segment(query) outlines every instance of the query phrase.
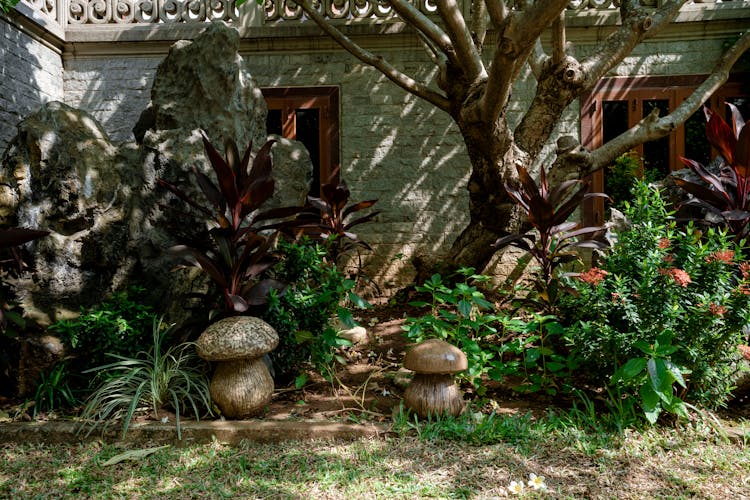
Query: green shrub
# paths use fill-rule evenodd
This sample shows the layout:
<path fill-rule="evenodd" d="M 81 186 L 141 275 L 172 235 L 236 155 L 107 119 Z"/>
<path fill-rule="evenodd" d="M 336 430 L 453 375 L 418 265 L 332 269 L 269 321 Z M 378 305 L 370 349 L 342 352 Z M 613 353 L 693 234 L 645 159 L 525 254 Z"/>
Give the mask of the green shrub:
<path fill-rule="evenodd" d="M 80 316 L 74 319 L 58 321 L 50 326 L 49 330 L 59 336 L 62 342 L 73 350 L 76 355 L 70 366 L 71 373 L 75 371 L 79 373 L 108 362 L 107 354 L 112 354 L 131 357 L 142 351 L 147 351 L 152 342 L 147 332 L 151 329 L 156 316 L 152 308 L 137 301 L 145 290 L 138 287 L 131 287 L 128 291 L 116 292 L 100 305 L 89 310 L 83 310 Z"/>
<path fill-rule="evenodd" d="M 484 375 L 494 381 L 502 381 L 508 376 L 520 378 L 520 382 L 513 388 L 523 392 L 536 392 L 541 390 L 553 394 L 557 392 L 559 380 L 572 368 L 565 357 L 558 353 L 556 346 L 561 344 L 561 333 L 565 331 L 553 315 L 532 314 L 527 321 L 504 314 L 496 314 L 494 305 L 488 301 L 476 285 L 489 279 L 485 276 L 473 274 L 473 269 L 467 268 L 458 271 L 465 279 L 450 287 L 439 274 L 434 275 L 422 285 L 416 287 L 416 291 L 429 294 L 431 301 L 412 301 L 413 306 L 429 308 L 429 313 L 417 318 L 409 317 L 403 327 L 407 339 L 416 343 L 432 338 L 440 338 L 460 348 L 468 358 L 468 369 L 459 376 L 471 383 L 480 395 L 487 391 L 483 384 Z"/>
<path fill-rule="evenodd" d="M 750 322 L 750 289 L 747 263 L 738 262 L 739 249 L 724 232 L 710 229 L 703 234 L 692 226 L 678 228 L 657 190 L 638 182 L 634 189 L 634 202 L 624 209 L 632 227 L 618 233 L 616 243 L 599 268 L 594 268 L 567 282 L 573 291 L 560 302 L 561 312 L 570 326 L 566 334 L 575 354 L 583 360 L 581 374 L 589 381 L 602 386 L 611 381 L 627 392 L 637 393 L 642 407 L 651 421 L 655 421 L 661 409 L 684 414 L 683 398 L 710 407 L 719 406 L 726 400 L 732 388 L 738 355 L 736 347 L 742 340 L 742 328 Z"/>
<path fill-rule="evenodd" d="M 277 380 L 285 383 L 302 371 L 305 364 L 311 361 L 325 374 L 327 365 L 335 360 L 335 348 L 350 343 L 338 337 L 330 322 L 337 315 L 346 326 L 355 326 L 351 312 L 342 306 L 343 301 L 348 300 L 361 307 L 369 305 L 353 293 L 354 282 L 346 278 L 333 264 L 326 261 L 326 251 L 322 246 L 311 244 L 306 240 L 297 243 L 281 240 L 277 248 L 282 260 L 272 269 L 272 278 L 289 285 L 282 294 L 273 292 L 268 296 L 267 308 L 261 317 L 275 328 L 280 338 L 279 346 L 271 353 Z"/>
<path fill-rule="evenodd" d="M 178 439 L 181 439 L 180 415 L 190 411 L 196 419 L 211 412 L 211 401 L 205 363 L 195 354 L 193 342 L 165 348 L 165 339 L 169 337 L 170 329 L 164 328 L 161 321 L 154 319 L 152 326 L 151 347 L 135 356 L 109 355 L 114 362 L 90 369 L 101 375 L 105 380 L 88 399 L 81 416 L 85 423 L 81 429 L 88 427 L 87 435 L 99 426 L 118 419 L 122 419 L 124 437 L 134 416 L 144 410 L 157 415 L 162 408 L 175 411 Z"/>

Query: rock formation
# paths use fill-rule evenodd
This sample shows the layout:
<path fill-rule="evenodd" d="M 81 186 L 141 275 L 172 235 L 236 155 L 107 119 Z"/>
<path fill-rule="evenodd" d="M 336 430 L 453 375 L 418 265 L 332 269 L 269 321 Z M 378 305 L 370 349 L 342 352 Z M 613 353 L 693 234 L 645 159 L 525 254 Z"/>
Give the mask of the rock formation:
<path fill-rule="evenodd" d="M 224 137 L 234 137 L 242 149 L 251 139 L 256 150 L 266 141 L 265 118 L 267 111 L 262 94 L 238 55 L 239 37 L 235 29 L 213 22 L 195 41 L 178 41 L 158 68 L 151 94 L 151 102 L 135 127 L 136 142 L 114 145 L 92 115 L 57 102 L 48 103 L 18 124 L 18 133 L 4 154 L 0 168 L 0 223 L 48 229 L 53 233 L 30 245 L 35 272 L 18 286 L 19 298 L 28 314 L 44 324 L 79 312 L 81 307 L 99 303 L 107 293 L 134 283 L 144 286 L 151 292 L 151 301 L 163 312 L 172 310 L 171 320 L 181 319 L 175 311 L 183 309 L 182 293 L 205 285 L 196 273 L 170 271 L 176 262 L 164 250 L 176 242 L 169 227 L 186 225 L 176 212 L 162 209 L 172 196 L 156 186 L 159 176 L 186 187 L 190 182 L 187 174 L 193 165 L 213 176 L 204 154 L 199 132 L 202 128 L 221 151 Z M 273 204 L 298 204 L 303 201 L 312 176 L 312 167 L 305 148 L 294 141 L 281 141 L 272 152 L 282 174 L 276 176 L 278 194 Z M 187 226 L 197 233 L 206 228 Z"/>

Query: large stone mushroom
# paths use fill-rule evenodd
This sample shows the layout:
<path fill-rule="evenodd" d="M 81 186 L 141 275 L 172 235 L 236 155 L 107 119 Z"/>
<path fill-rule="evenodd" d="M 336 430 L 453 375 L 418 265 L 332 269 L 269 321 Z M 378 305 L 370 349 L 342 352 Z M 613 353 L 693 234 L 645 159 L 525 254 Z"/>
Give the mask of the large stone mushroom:
<path fill-rule="evenodd" d="M 268 324 L 259 318 L 246 316 L 236 316 L 222 319 L 210 325 L 201 335 L 196 342 L 196 349 L 199 356 L 204 359 L 218 362 L 215 372 L 210 384 L 210 396 L 225 417 L 241 419 L 258 413 L 271 399 L 274 388 L 274 382 L 262 357 L 271 351 L 278 345 L 279 339 L 275 330 Z"/>
<path fill-rule="evenodd" d="M 404 399 L 407 406 L 421 417 L 425 417 L 429 414 L 449 414 L 455 416 L 459 415 L 464 409 L 463 395 L 460 389 L 454 382 L 454 374 L 468 368 L 467 357 L 460 349 L 440 339 L 430 339 L 415 346 L 406 353 L 403 364 L 404 368 L 411 370 L 415 372 L 413 379 L 405 391 Z"/>

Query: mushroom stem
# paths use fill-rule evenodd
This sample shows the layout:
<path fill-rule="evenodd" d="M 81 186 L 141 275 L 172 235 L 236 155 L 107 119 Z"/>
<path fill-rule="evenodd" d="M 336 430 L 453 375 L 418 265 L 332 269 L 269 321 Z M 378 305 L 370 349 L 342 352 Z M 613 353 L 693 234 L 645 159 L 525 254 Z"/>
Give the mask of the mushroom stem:
<path fill-rule="evenodd" d="M 262 358 L 242 359 L 219 362 L 216 369 L 210 385 L 210 394 L 212 399 L 221 410 L 225 417 L 239 419 L 251 416 L 261 411 L 266 403 L 271 399 L 274 388 L 274 383 Z"/>
<path fill-rule="evenodd" d="M 440 414 L 459 415 L 464 409 L 463 395 L 460 389 L 454 382 L 452 374 L 430 374 L 416 373 L 412 381 L 405 391 L 404 398 L 406 405 L 421 417 L 426 417 L 430 414 L 435 415 Z"/>

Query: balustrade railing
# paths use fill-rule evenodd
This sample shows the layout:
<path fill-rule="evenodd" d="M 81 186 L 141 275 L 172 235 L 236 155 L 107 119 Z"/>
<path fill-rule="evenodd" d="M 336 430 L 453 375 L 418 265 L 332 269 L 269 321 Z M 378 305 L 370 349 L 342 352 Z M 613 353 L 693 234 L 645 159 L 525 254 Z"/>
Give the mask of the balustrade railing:
<path fill-rule="evenodd" d="M 230 23 L 238 23 L 242 16 L 234 0 L 20 0 L 25 5 L 44 18 L 61 26 L 106 25 L 200 23 L 221 20 Z M 313 0 L 315 7 L 326 17 L 333 20 L 346 20 L 353 23 L 364 21 L 395 19 L 396 15 L 386 0 Z M 262 10 L 263 14 L 261 23 L 291 22 L 304 20 L 304 13 L 294 0 L 265 0 Z M 604 10 L 617 8 L 620 0 L 571 0 L 567 9 L 576 10 Z M 410 0 L 427 15 L 436 11 L 434 0 Z M 643 5 L 655 5 L 658 0 L 640 0 Z M 717 0 L 718 3 L 730 1 L 747 4 L 750 0 Z M 255 0 L 247 0 L 247 9 L 253 9 Z M 465 0 L 468 9 L 469 1 Z"/>

